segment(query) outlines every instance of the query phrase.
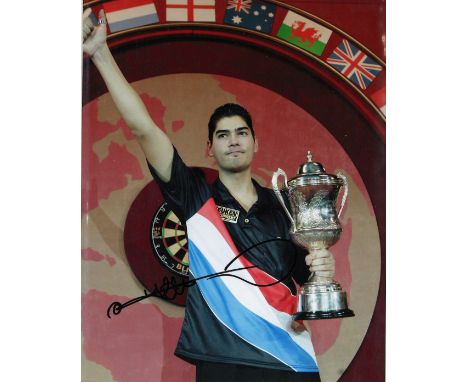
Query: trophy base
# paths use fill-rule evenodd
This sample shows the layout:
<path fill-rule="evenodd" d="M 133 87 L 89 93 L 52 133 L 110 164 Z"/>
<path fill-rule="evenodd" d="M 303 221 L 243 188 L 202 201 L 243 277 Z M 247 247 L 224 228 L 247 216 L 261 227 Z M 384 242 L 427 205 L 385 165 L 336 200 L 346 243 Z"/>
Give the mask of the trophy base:
<path fill-rule="evenodd" d="M 327 319 L 340 318 L 351 317 L 355 316 L 354 312 L 349 309 L 342 309 L 344 310 L 335 311 L 321 312 L 323 311 L 311 312 L 303 312 L 297 313 L 293 316 L 293 320 L 310 320 Z"/>
<path fill-rule="evenodd" d="M 340 285 L 335 282 L 330 283 L 308 282 L 304 285 L 299 297 L 298 308 L 298 312 L 293 315 L 294 320 L 312 320 L 350 317 L 354 316 L 354 312 L 348 308 L 347 301 L 346 292 L 342 290 Z"/>

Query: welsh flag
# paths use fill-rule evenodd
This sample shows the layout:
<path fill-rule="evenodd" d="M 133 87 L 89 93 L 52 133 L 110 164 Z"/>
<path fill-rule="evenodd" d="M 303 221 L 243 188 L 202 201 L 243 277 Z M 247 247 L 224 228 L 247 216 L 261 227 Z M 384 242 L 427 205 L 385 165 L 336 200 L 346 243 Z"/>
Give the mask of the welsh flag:
<path fill-rule="evenodd" d="M 289 10 L 277 34 L 278 37 L 318 56 L 321 56 L 332 33 L 331 30 L 304 17 Z"/>

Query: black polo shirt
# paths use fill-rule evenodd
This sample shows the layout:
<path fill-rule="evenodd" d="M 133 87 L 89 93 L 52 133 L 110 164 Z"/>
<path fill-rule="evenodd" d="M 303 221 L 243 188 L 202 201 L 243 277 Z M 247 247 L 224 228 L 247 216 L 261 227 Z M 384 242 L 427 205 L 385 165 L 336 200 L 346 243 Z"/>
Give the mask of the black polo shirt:
<path fill-rule="evenodd" d="M 209 198 L 213 197 L 225 225 L 237 248 L 241 252 L 248 250 L 245 254 L 245 258 L 264 271 L 277 279 L 284 279 L 283 283 L 287 286 L 292 294 L 296 294 L 296 290 L 292 277 L 300 284 L 305 282 L 309 273 L 304 262 L 305 251 L 294 246 L 289 239 L 289 222 L 273 191 L 259 185 L 256 181 L 252 180 L 259 198 L 247 212 L 229 192 L 219 178 L 213 184 L 208 184 L 202 170 L 186 166 L 175 149 L 170 181 L 166 183 L 161 180 L 150 164 L 150 171 L 160 187 L 165 199 L 183 220 L 187 220 L 195 214 Z M 269 354 L 238 337 L 218 320 L 207 305 L 197 285 L 194 286 L 189 288 L 183 326 L 175 354 L 189 362 L 204 361 L 231 363 L 285 370 L 292 369 Z"/>

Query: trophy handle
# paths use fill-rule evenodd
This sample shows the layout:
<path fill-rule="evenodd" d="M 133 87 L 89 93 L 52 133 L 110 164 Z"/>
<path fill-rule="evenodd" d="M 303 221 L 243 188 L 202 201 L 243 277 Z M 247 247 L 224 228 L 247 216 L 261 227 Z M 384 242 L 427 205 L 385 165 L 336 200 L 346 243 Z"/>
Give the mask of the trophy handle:
<path fill-rule="evenodd" d="M 286 173 L 280 168 L 279 167 L 277 171 L 273 173 L 272 180 L 272 185 L 276 196 L 283 208 L 286 213 L 292 224 L 293 232 L 296 231 L 296 228 L 294 220 L 291 215 L 285 204 L 283 197 L 278 187 L 278 178 L 281 174 L 284 178 L 284 183 L 287 189 L 287 181 L 288 181 Z"/>
<path fill-rule="evenodd" d="M 338 218 L 340 218 L 340 217 L 348 196 L 348 184 L 347 179 L 343 174 L 339 173 L 337 173 L 337 177 L 341 179 L 343 181 L 344 187 L 344 193 L 341 202 L 340 208 L 338 214 Z"/>

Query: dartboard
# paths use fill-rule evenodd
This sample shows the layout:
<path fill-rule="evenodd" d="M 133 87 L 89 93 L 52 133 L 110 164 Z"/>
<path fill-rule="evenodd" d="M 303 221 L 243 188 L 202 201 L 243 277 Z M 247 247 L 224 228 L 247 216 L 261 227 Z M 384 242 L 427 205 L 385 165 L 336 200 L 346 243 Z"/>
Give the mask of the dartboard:
<path fill-rule="evenodd" d="M 187 240 L 185 226 L 174 212 L 168 206 L 166 201 L 159 208 L 153 218 L 151 230 L 152 246 L 155 254 L 160 261 L 171 271 L 183 276 L 188 275 L 189 265 Z"/>

